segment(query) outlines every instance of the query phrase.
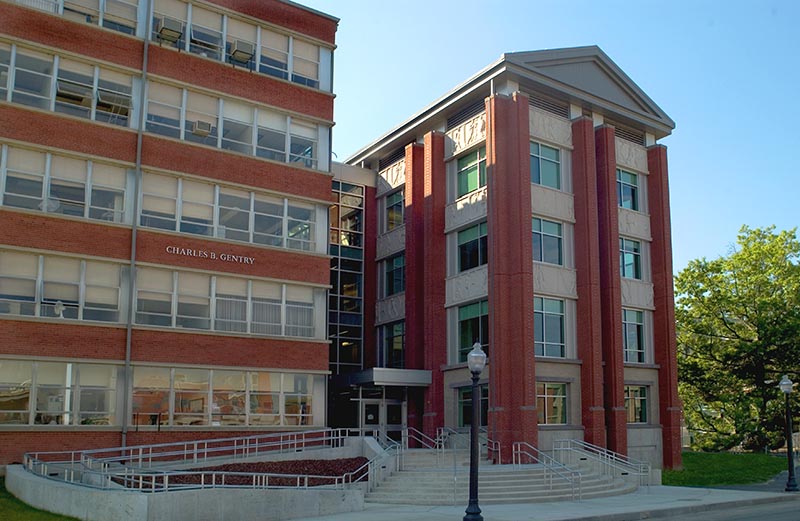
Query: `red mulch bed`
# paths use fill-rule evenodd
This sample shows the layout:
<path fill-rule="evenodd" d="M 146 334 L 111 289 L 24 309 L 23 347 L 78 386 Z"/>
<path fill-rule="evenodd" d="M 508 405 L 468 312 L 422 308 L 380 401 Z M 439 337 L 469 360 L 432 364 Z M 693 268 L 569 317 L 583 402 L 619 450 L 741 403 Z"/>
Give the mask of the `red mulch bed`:
<path fill-rule="evenodd" d="M 186 472 L 211 472 L 289 474 L 339 477 L 355 471 L 368 462 L 367 458 L 361 457 L 327 460 L 300 460 L 244 463 L 234 463 L 210 467 L 191 469 Z M 169 476 L 169 485 L 201 485 L 201 474 L 188 474 Z M 226 475 L 225 480 L 225 485 L 251 485 L 253 481 L 252 476 L 238 476 Z M 269 486 L 297 486 L 297 478 L 282 478 L 269 476 Z M 316 486 L 333 484 L 336 480 L 321 478 L 311 478 L 307 481 L 309 486 Z M 365 468 L 357 475 L 353 476 L 353 481 L 367 473 Z M 212 475 L 205 475 L 205 484 L 211 483 Z M 163 478 L 157 477 L 155 481 L 158 486 L 162 483 Z M 216 476 L 216 483 L 220 484 L 221 476 Z"/>

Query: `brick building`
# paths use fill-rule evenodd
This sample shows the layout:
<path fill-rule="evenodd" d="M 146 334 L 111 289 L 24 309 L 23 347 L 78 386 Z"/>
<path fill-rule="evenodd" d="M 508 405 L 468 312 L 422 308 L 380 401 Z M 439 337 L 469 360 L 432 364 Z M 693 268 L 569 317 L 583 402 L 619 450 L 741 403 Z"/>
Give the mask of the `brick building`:
<path fill-rule="evenodd" d="M 374 399 L 361 406 L 361 423 L 408 424 L 432 436 L 440 426 L 464 427 L 470 422 L 471 390 L 465 355 L 477 339 L 490 356 L 482 381 L 483 421 L 491 438 L 500 442 L 503 461 L 511 460 L 511 443 L 522 440 L 548 451 L 559 438 L 577 438 L 666 467 L 680 466 L 680 405 L 677 393 L 669 202 L 666 148 L 656 142 L 674 129 L 673 121 L 598 47 L 509 53 L 352 156 L 346 162 L 377 172 L 375 197 L 377 237 L 367 237 L 367 248 L 375 248 L 377 278 L 375 320 L 377 366 L 344 379 L 358 394 Z"/>
<path fill-rule="evenodd" d="M 20 460 L 24 451 L 63 450 L 325 426 L 328 362 L 326 299 L 329 281 L 328 212 L 331 202 L 330 131 L 333 124 L 332 63 L 337 19 L 291 2 L 272 0 L 20 0 L 0 2 L 0 464 Z"/>

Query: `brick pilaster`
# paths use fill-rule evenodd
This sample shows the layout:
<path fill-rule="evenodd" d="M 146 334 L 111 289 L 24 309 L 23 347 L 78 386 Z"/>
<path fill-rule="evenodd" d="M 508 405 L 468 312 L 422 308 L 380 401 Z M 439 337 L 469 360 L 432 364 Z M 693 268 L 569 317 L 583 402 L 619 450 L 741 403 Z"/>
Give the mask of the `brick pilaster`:
<path fill-rule="evenodd" d="M 492 438 L 500 442 L 503 462 L 511 462 L 512 442 L 521 441 L 536 445 L 538 437 L 536 397 L 535 360 L 533 350 L 533 278 L 529 134 L 529 111 L 527 95 L 517 93 L 510 97 L 496 94 L 487 100 L 487 161 L 489 272 L 489 309 L 490 431 Z"/>
<path fill-rule="evenodd" d="M 424 261 L 423 272 L 424 297 L 422 318 L 424 322 L 424 367 L 432 371 L 432 382 L 425 395 L 423 426 L 424 432 L 430 436 L 435 436 L 437 428 L 444 425 L 444 386 L 441 366 L 447 363 L 447 326 L 445 306 L 446 252 L 444 213 L 446 202 L 446 177 L 444 158 L 444 135 L 438 132 L 429 132 L 424 139 L 424 167 L 423 220 L 422 224 L 423 232 Z"/>
<path fill-rule="evenodd" d="M 622 313 L 619 256 L 618 199 L 616 181 L 615 135 L 613 126 L 604 125 L 595 129 L 597 184 L 598 194 L 598 208 L 602 334 L 602 348 L 604 364 L 604 397 L 607 432 L 607 448 L 622 454 L 627 454 L 627 425 L 624 404 L 624 366 L 622 332 Z"/>
<path fill-rule="evenodd" d="M 584 428 L 584 438 L 587 442 L 606 447 L 606 432 L 603 390 L 602 339 L 600 276 L 600 259 L 598 229 L 598 195 L 594 130 L 591 118 L 581 117 L 572 122 L 573 151 L 572 156 L 572 175 L 575 215 L 574 252 L 577 281 L 577 337 L 578 355 L 581 360 L 581 415 Z"/>
<path fill-rule="evenodd" d="M 409 144 L 405 151 L 405 198 L 404 221 L 406 237 L 405 260 L 405 363 L 407 369 L 425 369 L 424 346 L 424 318 L 425 276 L 424 223 L 425 167 L 424 147 L 420 144 Z"/>
<path fill-rule="evenodd" d="M 665 468 L 681 468 L 681 405 L 677 388 L 677 371 L 675 322 L 670 210 L 666 146 L 656 145 L 647 149 L 648 163 L 648 199 L 652 237 L 651 250 L 651 260 L 655 310 L 653 316 L 653 328 L 655 361 L 659 366 L 659 405 L 660 421 L 662 426 L 663 464 Z"/>

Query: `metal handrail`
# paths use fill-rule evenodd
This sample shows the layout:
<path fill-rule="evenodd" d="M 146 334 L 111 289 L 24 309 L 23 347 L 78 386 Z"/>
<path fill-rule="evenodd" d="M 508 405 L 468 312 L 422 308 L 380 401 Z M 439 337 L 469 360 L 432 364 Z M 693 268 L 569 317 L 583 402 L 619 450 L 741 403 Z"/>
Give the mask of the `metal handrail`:
<path fill-rule="evenodd" d="M 479 438 L 482 434 L 486 441 L 487 451 L 487 460 L 494 461 L 494 460 L 491 456 L 492 452 L 497 454 L 497 462 L 502 463 L 501 450 L 501 445 L 499 441 L 496 441 L 489 438 L 488 431 L 485 427 L 481 427 L 479 431 Z"/>
<path fill-rule="evenodd" d="M 581 499 L 582 495 L 581 478 L 581 473 L 568 467 L 535 447 L 525 442 L 516 442 L 511 446 L 513 447 L 512 460 L 515 466 L 523 465 L 523 457 L 529 458 L 533 463 L 542 465 L 545 471 L 545 478 L 551 490 L 553 486 L 553 476 L 555 475 L 568 483 L 571 487 L 572 499 L 576 499 L 576 486 L 577 488 L 577 499 Z"/>
<path fill-rule="evenodd" d="M 398 456 L 401 446 L 388 438 L 381 443 L 382 452 L 357 469 L 339 476 L 324 476 L 299 474 L 249 473 L 202 470 L 158 470 L 152 468 L 153 461 L 168 458 L 172 463 L 190 460 L 194 463 L 207 462 L 209 453 L 217 457 L 223 450 L 235 457 L 257 455 L 265 447 L 280 448 L 286 445 L 296 450 L 324 446 L 341 446 L 348 433 L 346 429 L 320 431 L 195 441 L 80 451 L 25 453 L 24 458 L 25 469 L 49 479 L 57 479 L 88 487 L 105 489 L 117 487 L 121 489 L 154 492 L 191 488 L 228 487 L 271 488 L 305 488 L 311 486 L 341 487 L 368 479 L 368 487 L 371 491 L 385 467 L 385 459 L 393 455 Z M 183 446 L 183 450 L 171 450 L 152 452 L 153 448 L 163 449 Z M 221 447 L 208 446 L 225 442 Z M 320 445 L 320 441 L 326 441 L 328 445 Z M 310 433 L 316 436 L 306 439 Z M 180 482 L 192 479 L 191 483 Z"/>
<path fill-rule="evenodd" d="M 440 440 L 432 438 L 424 433 L 413 427 L 404 427 L 402 433 L 402 444 L 405 449 L 409 448 L 408 441 L 412 440 L 420 443 L 423 447 L 433 449 L 438 449 Z"/>
<path fill-rule="evenodd" d="M 554 453 L 566 453 L 593 460 L 599 463 L 603 472 L 607 475 L 613 475 L 615 470 L 621 475 L 634 475 L 639 477 L 639 486 L 650 486 L 651 467 L 649 463 L 637 460 L 602 447 L 584 441 L 571 439 L 562 439 L 554 441 Z"/>

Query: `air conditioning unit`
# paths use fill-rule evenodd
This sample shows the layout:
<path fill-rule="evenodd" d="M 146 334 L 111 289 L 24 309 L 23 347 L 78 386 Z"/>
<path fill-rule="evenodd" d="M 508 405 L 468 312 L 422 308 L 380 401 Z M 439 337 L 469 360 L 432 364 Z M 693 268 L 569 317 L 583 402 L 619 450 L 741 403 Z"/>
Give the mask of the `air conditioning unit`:
<path fill-rule="evenodd" d="M 231 58 L 238 62 L 245 63 L 252 59 L 255 53 L 255 47 L 253 43 L 241 40 L 235 40 L 231 49 Z"/>
<path fill-rule="evenodd" d="M 193 135 L 204 137 L 208 136 L 211 132 L 212 128 L 212 124 L 208 122 L 204 121 L 194 121 L 191 125 L 191 131 Z"/>
<path fill-rule="evenodd" d="M 179 20 L 165 16 L 157 19 L 156 22 L 155 30 L 161 40 L 176 43 L 181 37 L 183 33 L 183 23 Z"/>

